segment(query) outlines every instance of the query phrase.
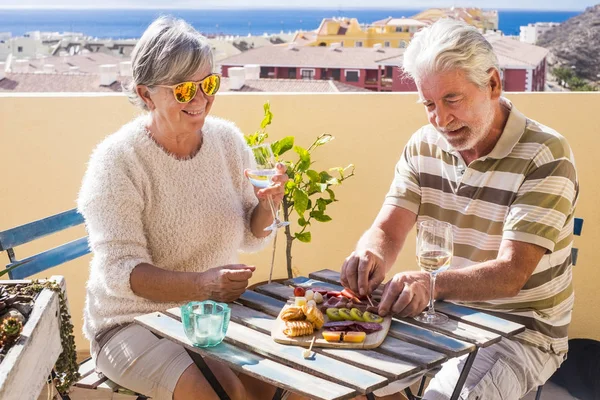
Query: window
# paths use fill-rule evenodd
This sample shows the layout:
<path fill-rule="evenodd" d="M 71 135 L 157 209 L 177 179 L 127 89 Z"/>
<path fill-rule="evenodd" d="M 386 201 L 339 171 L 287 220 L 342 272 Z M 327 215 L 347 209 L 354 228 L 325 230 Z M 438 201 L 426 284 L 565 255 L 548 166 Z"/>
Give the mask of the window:
<path fill-rule="evenodd" d="M 399 47 L 402 48 L 406 48 L 406 41 L 402 40 L 401 40 L 399 44 Z"/>
<path fill-rule="evenodd" d="M 392 44 L 388 41 L 385 41 L 384 43 L 384 47 L 389 48 L 391 45 Z"/>
<path fill-rule="evenodd" d="M 18 46 L 18 50 L 17 48 L 18 53 L 22 53 L 23 51 L 23 47 L 22 46 Z"/>
<path fill-rule="evenodd" d="M 301 79 L 307 80 L 311 80 L 314 79 L 315 71 L 314 69 L 301 69 Z"/>
<path fill-rule="evenodd" d="M 347 82 L 359 82 L 360 72 L 359 70 L 345 70 L 345 77 Z"/>
<path fill-rule="evenodd" d="M 402 32 L 402 27 L 400 26 L 396 26 L 395 28 L 395 32 Z"/>
<path fill-rule="evenodd" d="M 274 77 L 274 68 L 272 67 L 261 67 L 260 69 L 260 73 L 259 77 L 265 79 L 271 78 Z"/>
<path fill-rule="evenodd" d="M 288 78 L 291 79 L 296 79 L 297 72 L 296 68 L 289 68 L 288 71 Z"/>
<path fill-rule="evenodd" d="M 340 81 L 341 71 L 340 69 L 333 69 L 332 72 L 331 77 L 332 75 L 333 80 L 338 81 Z"/>
<path fill-rule="evenodd" d="M 391 66 L 386 66 L 385 69 L 385 77 L 390 78 L 394 77 L 393 76 L 393 67 Z"/>
<path fill-rule="evenodd" d="M 361 41 L 356 41 L 355 43 L 355 47 L 363 47 L 363 42 Z"/>

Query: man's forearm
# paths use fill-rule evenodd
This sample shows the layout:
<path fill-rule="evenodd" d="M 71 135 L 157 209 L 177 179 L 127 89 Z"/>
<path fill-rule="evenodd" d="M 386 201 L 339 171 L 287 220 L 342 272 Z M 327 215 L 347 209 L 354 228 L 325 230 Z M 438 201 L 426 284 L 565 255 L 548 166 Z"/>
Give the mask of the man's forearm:
<path fill-rule="evenodd" d="M 377 254 L 383 261 L 386 274 L 390 270 L 395 262 L 400 251 L 403 247 L 407 235 L 414 225 L 416 220 L 416 214 L 404 208 L 390 205 L 384 205 L 379 213 L 370 229 L 365 232 L 359 241 L 356 248 L 359 252 L 369 250 Z"/>
<path fill-rule="evenodd" d="M 471 301 L 483 301 L 516 296 L 523 285 L 522 278 L 514 274 L 507 273 L 507 261 L 492 260 L 486 262 L 456 270 L 450 270 L 442 272 L 437 275 L 435 295 L 436 299 Z"/>
<path fill-rule="evenodd" d="M 385 271 L 388 272 L 392 267 L 405 241 L 400 242 L 393 240 L 384 230 L 377 226 L 373 226 L 365 232 L 359 240 L 356 247 L 357 250 L 370 250 L 382 259 L 385 267 Z"/>
<path fill-rule="evenodd" d="M 459 269 L 451 270 L 440 273 L 436 281 L 436 290 L 435 297 L 441 299 L 471 301 L 483 301 L 516 296 L 528 280 L 547 250 L 542 247 L 529 243 L 510 240 L 503 240 L 496 259 Z"/>
<path fill-rule="evenodd" d="M 202 290 L 201 277 L 199 273 L 189 272 L 180 272 L 168 271 L 149 264 L 144 263 L 136 266 L 133 270 L 130 276 L 130 281 L 131 287 L 134 293 L 139 296 L 157 302 L 181 302 L 194 300 L 201 301 L 208 299 L 208 295 Z"/>

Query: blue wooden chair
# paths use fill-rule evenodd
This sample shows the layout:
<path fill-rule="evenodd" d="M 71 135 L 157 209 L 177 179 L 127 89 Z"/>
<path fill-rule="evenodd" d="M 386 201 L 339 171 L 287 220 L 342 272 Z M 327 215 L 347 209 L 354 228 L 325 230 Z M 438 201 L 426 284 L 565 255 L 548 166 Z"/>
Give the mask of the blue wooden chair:
<path fill-rule="evenodd" d="M 78 239 L 59 246 L 19 260 L 15 253 L 15 248 L 33 241 L 85 223 L 82 216 L 75 208 L 55 215 L 0 232 L 0 252 L 5 251 L 9 261 L 4 270 L 0 270 L 0 273 L 7 274 L 10 279 L 24 279 L 35 274 L 78 258 L 90 253 L 87 236 L 82 237 Z M 121 387 L 110 381 L 102 375 L 95 372 L 95 365 L 91 359 L 87 359 L 80 365 L 79 370 L 81 377 L 80 381 L 74 385 L 70 394 L 62 399 L 73 400 L 95 398 L 113 399 L 112 398 L 139 400 L 147 398 Z M 95 390 L 90 394 L 89 390 Z"/>
<path fill-rule="evenodd" d="M 35 274 L 88 254 L 90 251 L 86 237 L 81 238 L 29 257 L 20 260 L 16 257 L 14 248 L 41 238 L 81 224 L 85 221 L 75 208 L 68 211 L 0 232 L 0 251 L 6 251 L 9 261 L 4 272 L 8 272 L 10 279 L 23 279 Z"/>

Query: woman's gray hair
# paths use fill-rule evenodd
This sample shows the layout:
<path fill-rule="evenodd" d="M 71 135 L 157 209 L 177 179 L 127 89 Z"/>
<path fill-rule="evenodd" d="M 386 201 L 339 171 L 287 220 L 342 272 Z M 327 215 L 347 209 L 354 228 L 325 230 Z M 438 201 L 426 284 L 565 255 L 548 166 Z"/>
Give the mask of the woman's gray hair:
<path fill-rule="evenodd" d="M 404 54 L 403 69 L 417 84 L 425 75 L 440 72 L 444 72 L 456 69 L 460 69 L 466 72 L 467 77 L 475 84 L 480 87 L 486 86 L 490 78 L 490 69 L 495 69 L 499 71 L 499 63 L 492 46 L 476 28 L 465 23 L 445 18 L 437 21 L 430 26 L 424 28 L 415 34 Z"/>
<path fill-rule="evenodd" d="M 136 92 L 136 85 L 145 85 L 150 87 L 161 84 L 172 85 L 189 79 L 201 69 L 207 69 L 212 72 L 213 66 L 213 58 L 212 47 L 205 37 L 198 32 L 184 20 L 162 15 L 154 21 L 146 30 L 136 45 L 131 55 L 132 67 L 132 80 L 127 86 L 129 100 L 135 105 L 148 110 L 146 105 Z"/>

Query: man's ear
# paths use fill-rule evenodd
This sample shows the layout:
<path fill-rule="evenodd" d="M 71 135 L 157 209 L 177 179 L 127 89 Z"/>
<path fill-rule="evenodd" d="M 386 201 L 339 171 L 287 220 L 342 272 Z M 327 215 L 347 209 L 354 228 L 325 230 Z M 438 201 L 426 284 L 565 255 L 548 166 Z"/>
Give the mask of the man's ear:
<path fill-rule="evenodd" d="M 148 86 L 144 85 L 137 85 L 136 88 L 136 92 L 138 96 L 142 99 L 148 108 L 149 110 L 153 110 L 155 108 Z"/>
<path fill-rule="evenodd" d="M 489 83 L 491 90 L 491 95 L 492 99 L 496 99 L 500 97 L 502 93 L 502 80 L 501 80 L 499 71 L 495 68 L 491 68 L 489 72 L 490 74 L 490 79 Z"/>

